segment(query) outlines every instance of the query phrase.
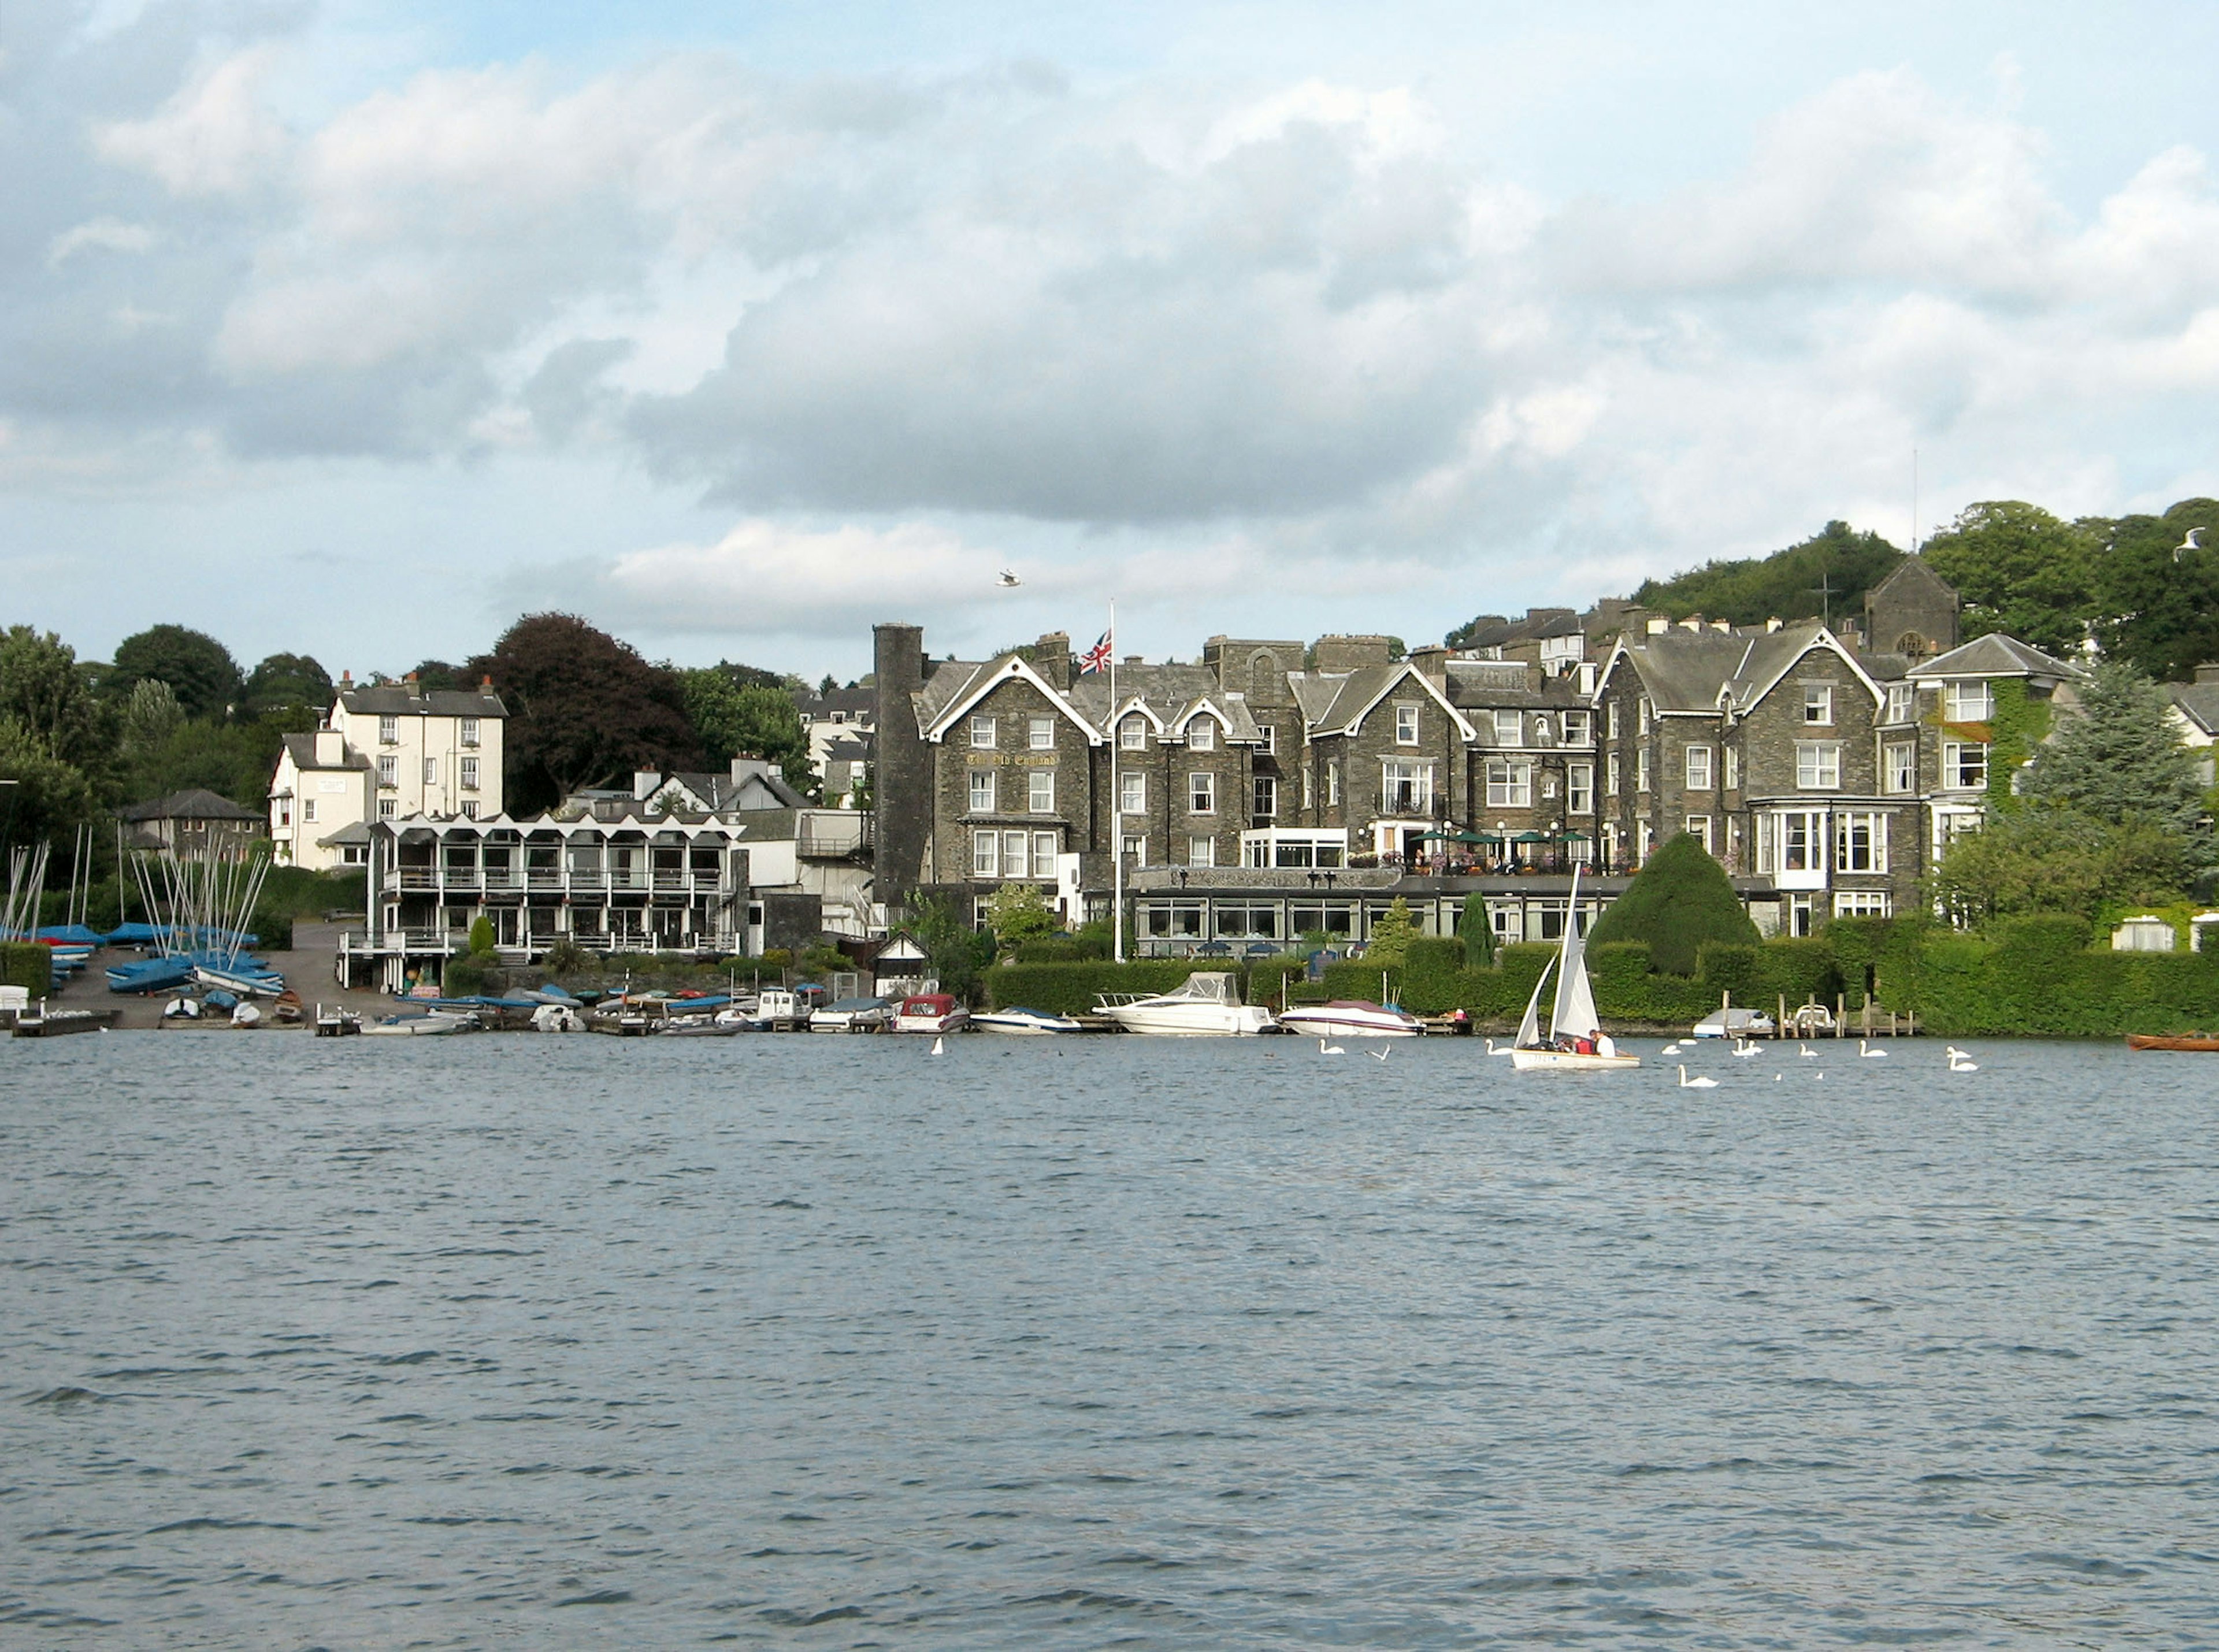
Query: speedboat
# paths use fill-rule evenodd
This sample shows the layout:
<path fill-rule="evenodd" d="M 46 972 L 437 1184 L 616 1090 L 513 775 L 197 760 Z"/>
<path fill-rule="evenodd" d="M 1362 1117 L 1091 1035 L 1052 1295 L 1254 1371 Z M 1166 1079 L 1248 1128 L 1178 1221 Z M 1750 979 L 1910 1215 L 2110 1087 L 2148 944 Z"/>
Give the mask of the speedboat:
<path fill-rule="evenodd" d="M 840 999 L 811 1012 L 807 1022 L 808 1030 L 819 1033 L 873 1033 L 886 1030 L 896 1016 L 896 1006 L 886 998 L 876 997 L 858 997 Z"/>
<path fill-rule="evenodd" d="M 1415 1017 L 1396 1007 L 1361 1000 L 1334 1000 L 1326 1004 L 1302 1006 L 1284 1010 L 1277 1015 L 1280 1027 L 1290 1034 L 1320 1036 L 1393 1037 L 1417 1036 L 1424 1031 L 1423 1024 Z"/>
<path fill-rule="evenodd" d="M 947 992 L 909 996 L 902 1001 L 888 1030 L 897 1033 L 942 1034 L 962 1030 L 970 1022 L 969 1012 Z"/>
<path fill-rule="evenodd" d="M 1084 1030 L 1081 1023 L 1071 1017 L 1052 1015 L 1026 1007 L 1018 1006 L 1003 1009 L 974 1014 L 971 1018 L 972 1026 L 982 1031 L 1024 1035 L 1038 1035 L 1077 1033 Z"/>
<path fill-rule="evenodd" d="M 341 1006 L 326 1006 L 319 1002 L 314 1009 L 314 1031 L 317 1037 L 358 1036 L 363 1030 L 361 1015 Z"/>
<path fill-rule="evenodd" d="M 1639 1057 L 1619 1053 L 1610 1037 L 1601 1030 L 1584 960 L 1583 946 L 1577 930 L 1579 865 L 1576 861 L 1567 922 L 1557 956 L 1551 960 L 1536 983 L 1511 1053 L 1515 1071 L 1607 1071 L 1639 1066 Z M 1545 1039 L 1539 1031 L 1538 1009 L 1540 995 L 1552 968 L 1558 977 L 1549 1033 Z"/>
<path fill-rule="evenodd" d="M 1241 1004 L 1234 975 L 1221 972 L 1196 972 L 1173 991 L 1156 995 L 1101 994 L 1097 1000 L 1100 1012 L 1126 1031 L 1158 1035 L 1181 1036 L 1220 1036 L 1252 1034 L 1278 1031 L 1278 1025 L 1267 1009 Z"/>
<path fill-rule="evenodd" d="M 533 1010 L 530 1019 L 533 1030 L 544 1033 L 574 1033 L 586 1030 L 586 1022 L 579 1010 L 566 1003 L 545 1003 Z"/>
<path fill-rule="evenodd" d="M 669 1016 L 656 1025 L 656 1035 L 661 1037 L 724 1037 L 736 1035 L 746 1029 L 743 1022 L 724 1021 L 716 1013 L 705 1011 Z"/>
<path fill-rule="evenodd" d="M 1697 1038 L 1731 1038 L 1737 1040 L 1755 1037 L 1768 1037 L 1776 1030 L 1773 1019 L 1760 1010 L 1749 1008 L 1727 1006 L 1710 1014 L 1694 1026 L 1692 1036 Z"/>
<path fill-rule="evenodd" d="M 364 1035 L 441 1035 L 479 1030 L 482 1023 L 474 1013 L 435 1009 L 401 1012 L 382 1018 L 361 1029 Z"/>

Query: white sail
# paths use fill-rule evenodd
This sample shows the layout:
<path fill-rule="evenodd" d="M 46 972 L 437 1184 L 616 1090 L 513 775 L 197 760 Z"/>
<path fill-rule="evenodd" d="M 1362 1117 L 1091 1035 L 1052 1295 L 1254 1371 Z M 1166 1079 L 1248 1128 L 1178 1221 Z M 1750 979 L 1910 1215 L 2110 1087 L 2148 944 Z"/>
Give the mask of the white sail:
<path fill-rule="evenodd" d="M 1552 1037 L 1593 1040 L 1601 1028 L 1584 962 L 1583 945 L 1575 934 L 1568 931 L 1563 949 L 1563 967 L 1559 976 L 1551 1025 Z"/>
<path fill-rule="evenodd" d="M 1514 1047 L 1532 1048 L 1540 1044 L 1538 1008 L 1542 991 L 1557 960 L 1552 959 L 1548 961 L 1536 983 L 1514 1043 Z"/>

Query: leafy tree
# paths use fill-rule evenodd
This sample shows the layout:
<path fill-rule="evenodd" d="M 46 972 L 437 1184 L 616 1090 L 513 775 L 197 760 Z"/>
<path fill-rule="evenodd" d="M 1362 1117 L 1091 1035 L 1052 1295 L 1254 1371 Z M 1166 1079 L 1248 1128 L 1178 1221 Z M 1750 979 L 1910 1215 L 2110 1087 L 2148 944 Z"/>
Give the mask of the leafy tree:
<path fill-rule="evenodd" d="M 142 762 L 152 753 L 164 747 L 184 719 L 184 711 L 170 684 L 157 679 L 147 679 L 135 685 L 123 705 L 120 720 L 120 756 L 127 766 Z"/>
<path fill-rule="evenodd" d="M 149 800 L 187 788 L 204 788 L 245 806 L 260 808 L 266 804 L 281 730 L 270 724 L 228 724 L 187 720 L 177 723 L 157 742 L 130 748 L 121 768 L 120 785 L 124 796 L 132 802 Z"/>
<path fill-rule="evenodd" d="M 0 636 L 0 717 L 13 718 L 63 761 L 81 768 L 97 767 L 103 762 L 108 741 L 99 712 L 72 649 L 53 632 L 41 634 L 30 626 L 16 624 Z"/>
<path fill-rule="evenodd" d="M 475 687 L 477 681 L 467 667 L 436 659 L 426 659 L 417 665 L 412 673 L 419 680 L 420 686 L 427 692 L 462 690 Z"/>
<path fill-rule="evenodd" d="M 807 736 L 789 690 L 735 680 L 726 667 L 721 666 L 681 672 L 686 709 L 708 761 L 720 766 L 740 755 L 757 756 L 778 763 L 787 783 L 805 792 L 813 792 L 817 779 L 809 757 Z"/>
<path fill-rule="evenodd" d="M 1457 934 L 1464 945 L 1466 968 L 1479 969 L 1492 966 L 1495 955 L 1495 937 L 1484 896 L 1474 891 L 1466 899 L 1457 925 Z"/>
<path fill-rule="evenodd" d="M 1991 816 L 1983 829 L 1958 837 L 1926 881 L 1926 896 L 1955 925 L 1972 928 L 1998 919 L 2060 912 L 2093 920 L 2105 906 L 2123 903 L 2160 904 L 2179 898 L 2194 874 L 2188 838 L 2144 820 L 2113 823 L 2070 808 L 2039 807 Z"/>
<path fill-rule="evenodd" d="M 0 787 L 0 836 L 7 845 L 21 847 L 41 839 L 51 842 L 68 834 L 95 815 L 96 803 L 92 784 L 83 771 L 57 755 L 47 740 L 13 716 L 0 715 L 0 778 L 15 783 Z"/>
<path fill-rule="evenodd" d="M 2110 545 L 2095 562 L 2096 633 L 2107 657 L 2125 661 L 2159 680 L 2186 680 L 2197 663 L 2219 658 L 2219 548 L 2179 550 L 2188 528 L 2201 528 L 2219 547 L 2219 501 L 2195 498 L 2172 506 L 2163 516 L 2129 515 L 2111 525 Z"/>
<path fill-rule="evenodd" d="M 504 730 L 505 780 L 509 808 L 516 813 L 549 807 L 578 789 L 610 782 L 635 769 L 682 770 L 698 759 L 698 744 L 685 711 L 683 688 L 674 671 L 646 661 L 634 649 L 572 615 L 550 612 L 522 617 L 499 639 L 492 653 L 470 662 L 471 673 L 490 675 L 511 713 Z"/>
<path fill-rule="evenodd" d="M 1006 883 L 997 888 L 988 900 L 988 920 L 991 931 L 1004 952 L 1011 951 L 1024 942 L 1055 934 L 1060 927 L 1055 914 L 1041 886 L 1029 883 Z"/>
<path fill-rule="evenodd" d="M 2095 610 L 2095 575 L 2109 525 L 2093 519 L 2067 523 L 2038 506 L 2016 500 L 1975 502 L 1928 542 L 1923 552 L 1933 570 L 1956 588 L 1964 602 L 1963 630 L 1967 638 L 1999 630 L 2056 655 L 2069 656 L 2079 649 Z"/>
<path fill-rule="evenodd" d="M 1589 937 L 1592 945 L 1639 941 L 1650 945 L 1652 969 L 1690 977 L 1697 972 L 1699 947 L 1710 941 L 1756 944 L 1762 939 L 1722 866 L 1693 836 L 1681 832 L 1662 844 L 1596 923 Z"/>
<path fill-rule="evenodd" d="M 1792 619 L 1824 615 L 1835 621 L 1860 609 L 1864 593 L 1886 576 L 1903 559 L 1903 552 L 1876 534 L 1853 531 L 1847 523 L 1837 519 L 1805 541 L 1764 557 L 1713 562 L 1663 581 L 1648 580 L 1633 594 L 1635 603 L 1680 619 L 1696 613 L 1739 624 L 1758 624 L 1768 618 Z"/>
<path fill-rule="evenodd" d="M 936 896 L 911 902 L 910 932 L 926 955 L 929 972 L 940 981 L 941 989 L 967 1003 L 976 996 L 981 971 L 992 961 L 996 947 L 992 935 L 977 931 L 958 914 L 954 901 L 947 896 Z"/>
<path fill-rule="evenodd" d="M 314 657 L 302 655 L 278 654 L 265 657 L 246 678 L 240 705 L 242 715 L 253 719 L 277 717 L 300 726 L 313 726 L 313 720 L 328 711 L 333 702 L 333 686 L 328 674 Z"/>
<path fill-rule="evenodd" d="M 127 692 L 139 681 L 152 679 L 169 683 L 190 717 L 221 720 L 240 701 L 244 683 L 236 662 L 221 643 L 202 632 L 175 624 L 159 624 L 127 638 L 118 646 L 107 680 L 119 694 Z"/>
<path fill-rule="evenodd" d="M 1374 922 L 1364 951 L 1364 961 L 1386 968 L 1400 967 L 1407 961 L 1411 946 L 1418 935 L 1418 927 L 1404 898 L 1397 895 L 1384 913 Z"/>
<path fill-rule="evenodd" d="M 2110 663 L 2097 667 L 2076 688 L 2079 712 L 2058 717 L 2049 738 L 2037 748 L 2020 781 L 2020 792 L 2033 804 L 2073 811 L 2107 824 L 2144 823 L 2187 838 L 2202 833 L 2207 807 L 2195 757 L 2181 740 L 2162 689 L 2129 666 Z"/>

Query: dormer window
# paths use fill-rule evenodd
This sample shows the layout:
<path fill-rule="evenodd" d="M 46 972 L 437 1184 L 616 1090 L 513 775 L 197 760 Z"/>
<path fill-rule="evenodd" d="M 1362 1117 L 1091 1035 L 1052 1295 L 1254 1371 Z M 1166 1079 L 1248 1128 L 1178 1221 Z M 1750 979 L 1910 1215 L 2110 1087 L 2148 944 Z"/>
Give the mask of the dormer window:
<path fill-rule="evenodd" d="M 1399 705 L 1395 707 L 1395 744 L 1405 746 L 1416 746 L 1419 742 L 1419 708 L 1414 705 Z"/>
<path fill-rule="evenodd" d="M 1215 748 L 1216 729 L 1214 722 L 1206 717 L 1196 717 L 1187 726 L 1186 737 L 1189 747 L 1195 750 L 1209 750 Z"/>
<path fill-rule="evenodd" d="M 1496 710 L 1493 714 L 1495 743 L 1499 747 L 1515 748 L 1522 745 L 1521 714 L 1516 711 Z M 1414 721 L 1414 708 L 1409 708 Z M 1404 743 L 1414 743 L 1414 734 L 1412 740 Z"/>
<path fill-rule="evenodd" d="M 1127 750 L 1145 750 L 1147 737 L 1147 726 L 1145 719 L 1136 715 L 1125 717 L 1121 724 L 1119 740 L 1121 748 Z"/>

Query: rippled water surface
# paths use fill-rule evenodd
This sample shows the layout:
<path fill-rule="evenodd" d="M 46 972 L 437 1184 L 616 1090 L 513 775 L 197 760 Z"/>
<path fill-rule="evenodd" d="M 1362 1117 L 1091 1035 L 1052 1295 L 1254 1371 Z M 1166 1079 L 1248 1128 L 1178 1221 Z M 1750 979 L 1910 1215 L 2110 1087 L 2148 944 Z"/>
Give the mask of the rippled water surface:
<path fill-rule="evenodd" d="M 1607 1078 L 1518 1077 L 1465 1040 L 1321 1058 L 1309 1042 L 1000 1040 L 754 1038 L 643 1043 L 587 1037 L 393 1040 L 165 1033 L 0 1046 L 0 1645 L 28 1647 L 1102 1646 L 2219 1645 L 2217 1060 L 2082 1046 L 1984 1045 L 1978 1074 L 1949 1076 L 1936 1045 L 1697 1058 L 1719 1088 L 1681 1090 L 1669 1065 Z"/>

